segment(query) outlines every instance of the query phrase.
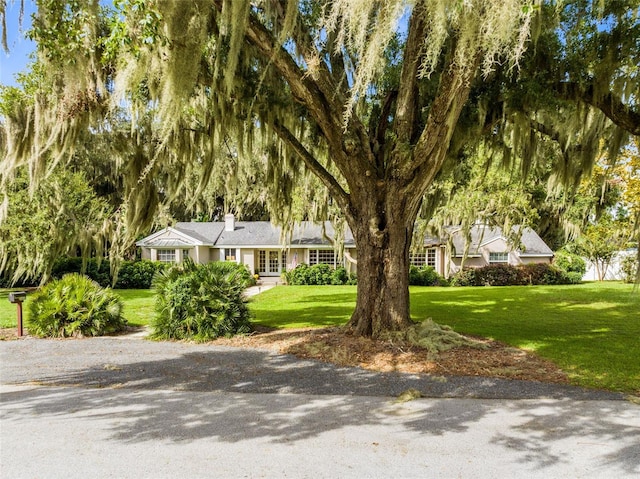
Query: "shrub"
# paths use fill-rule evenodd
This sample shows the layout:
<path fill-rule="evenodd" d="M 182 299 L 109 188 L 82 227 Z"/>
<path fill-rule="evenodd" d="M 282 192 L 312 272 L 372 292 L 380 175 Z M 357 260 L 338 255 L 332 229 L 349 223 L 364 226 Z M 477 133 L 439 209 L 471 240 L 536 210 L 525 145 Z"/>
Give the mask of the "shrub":
<path fill-rule="evenodd" d="M 545 263 L 530 263 L 518 267 L 520 271 L 521 279 L 521 284 L 539 285 L 576 284 L 575 280 L 577 274 L 582 279 L 582 274 L 575 272 L 570 273 L 557 267 L 556 265 Z M 572 274 L 571 278 L 570 280 L 568 274 Z"/>
<path fill-rule="evenodd" d="M 122 289 L 150 289 L 155 273 L 168 267 L 168 263 L 155 262 L 147 260 L 141 260 L 139 261 L 124 261 L 121 265 L 119 270 L 115 288 Z"/>
<path fill-rule="evenodd" d="M 125 330 L 126 322 L 122 316 L 122 302 L 119 296 L 108 288 L 102 288 L 99 284 L 85 276 L 72 273 L 64 276 L 60 279 L 51 281 L 31 296 L 30 301 L 26 303 L 28 319 L 27 324 L 30 333 L 42 337 L 97 336 Z"/>
<path fill-rule="evenodd" d="M 436 272 L 434 268 L 430 266 L 417 267 L 411 264 L 409 271 L 409 284 L 419 286 L 436 286 L 448 284 L 446 280 Z"/>
<path fill-rule="evenodd" d="M 508 264 L 491 264 L 477 269 L 476 274 L 476 284 L 491 286 L 504 286 L 521 284 L 521 276 L 520 276 L 517 268 Z"/>
<path fill-rule="evenodd" d="M 56 260 L 52 269 L 52 278 L 59 279 L 65 275 L 71 273 L 83 274 L 92 280 L 96 282 L 101 286 L 106 287 L 111 285 L 111 279 L 109 261 L 104 259 L 99 261 L 95 258 L 87 259 L 85 272 L 82 273 L 83 258 L 79 257 L 66 257 Z"/>
<path fill-rule="evenodd" d="M 621 262 L 621 270 L 623 278 L 622 279 L 627 283 L 634 283 L 637 277 L 638 265 L 638 259 L 637 255 L 630 255 L 623 258 Z"/>
<path fill-rule="evenodd" d="M 157 273 L 152 284 L 156 291 L 156 307 L 157 315 L 152 324 L 154 330 L 153 337 L 160 339 L 192 339 L 198 341 L 207 341 L 222 336 L 229 336 L 250 332 L 250 314 L 243 295 L 244 290 L 253 279 L 245 266 L 227 262 L 214 262 L 198 265 L 189 260 Z"/>
<path fill-rule="evenodd" d="M 586 272 L 586 263 L 583 258 L 576 254 L 563 250 L 556 252 L 554 259 L 553 264 L 557 267 L 563 270 L 568 273 L 580 273 L 582 277 Z"/>
<path fill-rule="evenodd" d="M 345 268 L 341 266 L 335 269 L 326 264 L 317 264 L 312 266 L 303 263 L 296 265 L 296 268 L 285 273 L 285 278 L 288 284 L 293 285 L 333 285 L 356 284 L 356 276 L 348 273 Z"/>
<path fill-rule="evenodd" d="M 451 281 L 451 286 L 473 286 L 478 285 L 476 281 L 476 275 L 477 269 L 473 268 L 464 268 L 455 273 Z"/>

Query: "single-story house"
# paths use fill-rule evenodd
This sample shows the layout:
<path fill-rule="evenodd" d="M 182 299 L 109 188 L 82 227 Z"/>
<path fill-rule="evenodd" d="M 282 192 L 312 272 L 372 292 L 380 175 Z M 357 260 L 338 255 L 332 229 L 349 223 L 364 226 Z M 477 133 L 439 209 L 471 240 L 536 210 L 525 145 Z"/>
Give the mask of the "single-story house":
<path fill-rule="evenodd" d="M 481 267 L 491 264 L 504 263 L 514 265 L 533 263 L 551 263 L 555 254 L 532 228 L 523 228 L 520 235 L 520 244 L 514 248 L 500 228 L 478 224 L 471 227 L 467 256 L 464 262 L 464 267 Z M 449 274 L 453 274 L 460 270 L 464 254 L 467 239 L 460 228 L 453 228 L 449 231 L 453 251 L 448 252 Z"/>
<path fill-rule="evenodd" d="M 205 263 L 211 261 L 233 261 L 247 266 L 252 273 L 264 276 L 279 276 L 282 271 L 292 269 L 300 263 L 311 265 L 323 263 L 336 267 L 342 265 L 354 273 L 357 268 L 357 256 L 355 244 L 351 231 L 347 229 L 343 243 L 345 253 L 340 255 L 329 238 L 335 237 L 335 230 L 329 221 L 322 224 L 303 222 L 295 226 L 287 241 L 283 241 L 282 229 L 266 221 L 250 222 L 236 221 L 234 215 L 225 215 L 225 222 L 179 222 L 175 226 L 165 228 L 137 242 L 142 251 L 142 259 L 167 262 L 179 262 L 188 257 L 197 263 Z M 471 242 L 465 265 L 475 267 L 493 263 L 520 264 L 530 262 L 550 262 L 554 254 L 533 230 L 527 228 L 522 232 L 521 248 L 511 248 L 500 229 L 481 226 L 473 226 Z M 411 263 L 417 266 L 430 265 L 443 275 L 459 270 L 464 250 L 464 238 L 459 229 L 449 229 L 453 246 L 452 252 L 446 240 L 426 237 L 423 248 L 411 254 Z"/>
<path fill-rule="evenodd" d="M 155 261 L 178 262 L 188 257 L 198 264 L 213 261 L 232 261 L 247 265 L 252 274 L 258 274 L 262 276 L 278 276 L 285 270 L 293 269 L 297 264 L 304 263 L 311 265 L 322 263 L 328 264 L 334 267 L 344 264 L 349 270 L 355 271 L 355 264 L 339 256 L 332 242 L 327 238 L 332 238 L 336 232 L 330 222 L 325 222 L 323 232 L 323 225 L 309 222 L 303 222 L 295 226 L 288 241 L 283 241 L 282 229 L 266 221 L 255 221 L 250 222 L 236 221 L 233 215 L 225 215 L 225 222 L 180 222 L 172 227 L 167 227 L 135 243 L 142 249 L 142 258 Z M 355 259 L 355 243 L 350 231 L 346 231 L 344 243 L 345 256 Z"/>

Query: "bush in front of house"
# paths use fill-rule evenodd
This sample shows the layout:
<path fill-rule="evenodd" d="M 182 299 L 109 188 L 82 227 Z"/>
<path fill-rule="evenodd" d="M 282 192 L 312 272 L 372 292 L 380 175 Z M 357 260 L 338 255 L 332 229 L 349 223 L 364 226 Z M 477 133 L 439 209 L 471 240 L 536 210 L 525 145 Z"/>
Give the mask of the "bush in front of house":
<path fill-rule="evenodd" d="M 151 288 L 152 282 L 156 272 L 163 270 L 168 267 L 167 263 L 145 260 L 137 261 L 123 261 L 118 272 L 118 277 L 114 288 L 121 289 L 147 289 Z"/>
<path fill-rule="evenodd" d="M 252 277 L 245 266 L 227 262 L 213 262 L 200 265 L 188 260 L 183 263 L 158 272 L 154 278 L 153 286 L 156 291 L 156 316 L 152 324 L 154 339 L 191 339 L 197 341 L 209 341 L 221 336 L 228 337 L 251 332 L 250 315 L 243 293 L 246 287 L 251 284 Z"/>
<path fill-rule="evenodd" d="M 448 285 L 447 280 L 438 274 L 432 266 L 426 266 L 418 267 L 411 264 L 409 271 L 409 284 L 415 286 L 441 286 Z"/>
<path fill-rule="evenodd" d="M 83 274 L 92 280 L 96 282 L 101 286 L 106 287 L 111 285 L 111 278 L 109 261 L 104 259 L 99 261 L 95 258 L 90 258 L 86 260 L 86 267 L 84 272 L 82 272 L 83 259 L 80 257 L 64 257 L 56 260 L 52 268 L 51 277 L 54 279 L 61 279 L 65 274 L 74 273 Z"/>
<path fill-rule="evenodd" d="M 83 275 L 72 273 L 50 282 L 34 293 L 26 304 L 27 316 L 27 328 L 31 334 L 42 337 L 100 336 L 121 331 L 126 328 L 126 322 L 122 315 L 123 304 L 119 296 L 110 289 L 101 287 L 98 283 Z"/>
<path fill-rule="evenodd" d="M 294 269 L 288 271 L 284 274 L 287 284 L 292 285 L 344 285 L 349 284 L 353 285 L 357 283 L 356 276 L 347 272 L 346 268 L 340 266 L 334 269 L 329 265 L 321 263 L 312 266 L 302 263 L 297 265 Z"/>
<path fill-rule="evenodd" d="M 451 286 L 504 286 L 527 285 L 546 285 L 579 284 L 582 278 L 582 274 L 575 272 L 567 272 L 551 264 L 545 263 L 532 263 L 517 266 L 506 264 L 493 264 L 478 268 L 464 268 L 456 273 L 451 280 Z"/>

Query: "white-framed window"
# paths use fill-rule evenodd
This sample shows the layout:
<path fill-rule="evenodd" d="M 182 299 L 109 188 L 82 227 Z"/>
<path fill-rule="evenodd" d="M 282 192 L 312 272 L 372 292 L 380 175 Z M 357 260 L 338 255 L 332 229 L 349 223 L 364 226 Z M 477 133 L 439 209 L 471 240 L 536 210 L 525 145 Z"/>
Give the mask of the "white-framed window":
<path fill-rule="evenodd" d="M 507 252 L 490 252 L 489 255 L 489 264 L 508 263 L 509 261 L 509 253 Z"/>
<path fill-rule="evenodd" d="M 157 260 L 161 262 L 165 262 L 169 263 L 171 262 L 175 262 L 176 258 L 174 249 L 158 249 L 157 252 Z"/>
<path fill-rule="evenodd" d="M 260 249 L 259 254 L 259 260 L 258 273 L 262 273 L 266 272 L 266 251 Z"/>
<path fill-rule="evenodd" d="M 225 261 L 236 261 L 236 249 L 234 248 L 226 248 L 224 251 L 224 255 Z"/>
<path fill-rule="evenodd" d="M 190 257 L 190 253 L 188 249 L 183 249 L 182 252 L 182 261 L 183 261 Z"/>
<path fill-rule="evenodd" d="M 436 267 L 436 248 L 428 248 L 424 252 L 414 253 L 410 253 L 410 264 L 418 267 L 427 266 Z"/>
<path fill-rule="evenodd" d="M 337 263 L 337 255 L 334 250 L 326 249 L 328 250 L 320 249 L 321 250 L 314 249 L 310 249 L 309 252 L 309 265 L 321 264 L 327 264 L 333 267 L 335 267 Z"/>

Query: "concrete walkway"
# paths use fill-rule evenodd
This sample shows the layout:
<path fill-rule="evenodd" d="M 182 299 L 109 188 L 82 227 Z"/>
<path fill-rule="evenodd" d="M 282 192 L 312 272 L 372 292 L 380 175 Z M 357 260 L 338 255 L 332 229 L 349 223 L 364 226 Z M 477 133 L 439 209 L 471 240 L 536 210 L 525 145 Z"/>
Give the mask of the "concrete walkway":
<path fill-rule="evenodd" d="M 472 378 L 435 378 L 426 376 L 372 373 L 355 368 L 341 368 L 262 351 L 168 342 L 154 342 L 113 337 L 77 340 L 21 340 L 0 342 L 0 476 L 10 478 L 314 478 L 459 478 L 631 478 L 640 475 L 640 406 L 624 401 L 620 395 L 533 383 Z M 393 397 L 409 385 L 432 397 L 397 404 Z"/>

